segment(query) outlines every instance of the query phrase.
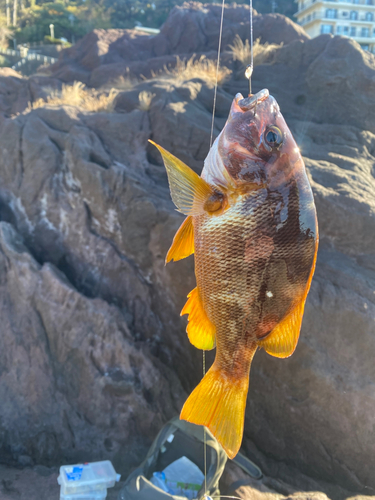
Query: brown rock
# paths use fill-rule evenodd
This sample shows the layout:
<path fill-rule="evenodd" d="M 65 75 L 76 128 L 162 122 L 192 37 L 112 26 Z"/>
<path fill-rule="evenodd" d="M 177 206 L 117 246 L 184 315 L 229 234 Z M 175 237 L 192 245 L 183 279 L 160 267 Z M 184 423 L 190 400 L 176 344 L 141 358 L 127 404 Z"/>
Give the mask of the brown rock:
<path fill-rule="evenodd" d="M 140 459 L 151 439 L 162 423 L 161 414 L 155 405 L 168 417 L 175 414 L 180 404 L 178 392 L 172 395 L 169 388 L 172 373 L 162 372 L 135 341 L 120 310 L 100 299 L 91 299 L 79 294 L 53 265 L 48 264 L 41 266 L 34 260 L 10 224 L 0 223 L 2 288 L 6 287 L 7 308 L 2 314 L 2 342 L 6 347 L 1 356 L 1 399 L 7 403 L 2 405 L 0 443 L 3 459 L 11 462 L 52 464 L 62 462 L 86 461 L 87 457 L 109 456 L 116 460 L 116 455 L 127 455 L 128 465 Z M 13 394 L 12 400 L 6 397 L 9 393 Z M 22 333 L 26 326 L 28 335 Z M 176 389 L 181 390 L 177 382 Z"/>
<path fill-rule="evenodd" d="M 16 114 L 24 110 L 30 100 L 30 95 L 28 87 L 28 82 L 18 73 L 10 68 L 0 68 L 0 112 L 8 116 Z"/>
<path fill-rule="evenodd" d="M 294 478 L 301 488 L 301 491 L 284 482 L 284 481 L 264 476 L 260 479 L 254 479 L 233 463 L 229 461 L 227 464 L 220 482 L 221 493 L 224 495 L 233 496 L 242 500 L 329 500 L 328 496 L 318 491 L 307 491 L 309 487 L 319 487 L 318 483 L 313 484 L 313 481 L 309 481 L 309 485 L 304 481 L 304 477 L 300 473 L 296 472 Z M 347 496 L 346 492 L 342 491 L 341 493 Z"/>
<path fill-rule="evenodd" d="M 165 37 L 170 53 L 179 54 L 183 53 L 206 52 L 212 50 L 217 50 L 220 29 L 221 5 L 217 4 L 201 4 L 197 2 L 185 2 L 181 7 L 177 6 L 172 10 L 168 18 L 162 27 L 160 35 Z M 303 29 L 284 16 L 277 14 L 257 14 L 254 10 L 254 39 L 260 38 L 264 42 L 287 44 L 294 40 L 305 40 L 309 38 Z M 250 37 L 249 20 L 249 6 L 232 4 L 224 7 L 224 20 L 222 40 L 222 50 L 227 49 L 232 42 L 237 34 L 244 40 Z"/>
<path fill-rule="evenodd" d="M 118 124 L 101 115 L 86 115 L 90 128 L 80 119 L 75 109 L 48 110 L 42 108 L 16 119 L 3 121 L 1 137 L 9 141 L 2 155 L 2 219 L 13 222 L 23 234 L 27 249 L 11 225 L 2 223 L 1 307 L 7 309 L 2 315 L 2 348 L 0 352 L 0 392 L 3 403 L 0 410 L 0 446 L 3 461 L 23 464 L 26 456 L 31 463 L 53 464 L 106 457 L 129 457 L 121 465 L 123 470 L 138 462 L 163 422 L 177 413 L 184 399 L 184 391 L 170 367 L 180 365 L 182 378 L 191 379 L 191 363 L 184 355 L 189 343 L 183 333 L 174 352 L 166 336 L 168 330 L 174 340 L 182 325 L 172 296 L 168 307 L 161 306 L 165 297 L 165 281 L 170 280 L 170 271 L 157 277 L 169 239 L 180 218 L 169 213 L 168 205 L 144 189 L 153 185 L 145 175 L 137 142 L 147 128 L 147 115 L 137 110 L 127 115 L 117 115 Z M 133 164 L 133 172 L 114 159 L 117 155 Z M 160 297 L 154 293 L 152 283 L 159 280 Z M 160 237 L 162 254 L 154 254 Z M 179 288 L 177 283 L 171 289 L 174 296 Z M 104 129 L 99 137 L 94 131 Z M 129 142 L 120 146 L 125 136 Z M 105 152 L 111 147 L 111 157 Z M 119 207 L 112 205 L 117 198 Z M 167 238 L 162 230 L 165 223 Z"/>
<path fill-rule="evenodd" d="M 114 78 L 129 74 L 137 76 L 142 75 L 149 77 L 152 71 L 156 72 L 161 70 L 164 64 L 173 63 L 173 59 L 166 57 L 173 55 L 207 54 L 214 50 L 213 58 L 216 58 L 220 24 L 221 6 L 213 4 L 203 4 L 196 2 L 186 2 L 181 6 L 176 6 L 171 12 L 158 35 L 152 36 L 132 30 L 95 30 L 86 36 L 73 47 L 62 51 L 58 62 L 49 69 L 51 75 L 65 82 L 79 80 L 94 86 L 102 85 Z M 254 37 L 266 42 L 287 44 L 294 40 L 308 40 L 307 36 L 303 29 L 285 17 L 277 14 L 257 14 L 254 10 Z M 249 20 L 249 7 L 234 4 L 225 6 L 225 22 L 223 31 L 222 50 L 228 50 L 237 34 L 244 40 L 250 37 Z"/>

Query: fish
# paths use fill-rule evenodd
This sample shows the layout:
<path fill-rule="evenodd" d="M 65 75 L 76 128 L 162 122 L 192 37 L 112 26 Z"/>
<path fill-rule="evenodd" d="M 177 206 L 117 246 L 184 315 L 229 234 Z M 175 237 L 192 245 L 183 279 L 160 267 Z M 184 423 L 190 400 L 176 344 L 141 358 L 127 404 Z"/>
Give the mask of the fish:
<path fill-rule="evenodd" d="M 317 217 L 313 195 L 301 153 L 281 113 L 277 100 L 264 89 L 245 98 L 239 93 L 234 97 L 226 124 L 209 151 L 200 176 L 185 164 L 162 147 L 151 141 L 161 153 L 167 172 L 172 199 L 178 211 L 187 216 L 174 238 L 165 262 L 176 261 L 194 254 L 196 286 L 189 294 L 181 315 L 188 315 L 187 333 L 190 341 L 197 349 L 205 350 L 216 349 L 215 359 L 211 367 L 186 401 L 179 417 L 197 425 L 206 426 L 216 438 L 230 458 L 234 458 L 241 446 L 251 364 L 257 349 L 264 349 L 269 355 L 279 358 L 288 358 L 295 351 L 299 338 L 305 303 L 314 273 L 319 240 Z"/>

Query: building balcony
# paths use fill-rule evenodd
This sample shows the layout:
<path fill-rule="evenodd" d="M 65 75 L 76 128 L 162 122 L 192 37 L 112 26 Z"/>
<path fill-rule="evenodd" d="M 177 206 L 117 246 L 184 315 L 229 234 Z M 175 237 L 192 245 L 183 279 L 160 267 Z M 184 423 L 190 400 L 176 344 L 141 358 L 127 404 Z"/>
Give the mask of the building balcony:
<path fill-rule="evenodd" d="M 318 21 L 323 21 L 336 24 L 338 22 L 344 21 L 352 25 L 358 26 L 358 25 L 366 27 L 372 29 L 375 25 L 375 14 L 374 16 L 374 20 L 371 21 L 364 18 L 361 18 L 357 20 L 351 19 L 347 16 L 339 15 L 336 17 L 328 17 L 324 14 L 318 13 L 314 13 L 316 14 L 309 19 L 298 21 L 301 26 L 305 26 L 311 23 Z"/>
<path fill-rule="evenodd" d="M 320 4 L 323 4 L 323 0 L 315 0 L 311 1 L 303 7 L 296 12 L 293 16 L 296 17 L 303 12 L 304 12 Z"/>
<path fill-rule="evenodd" d="M 359 43 L 364 44 L 362 43 L 371 44 L 375 44 L 375 32 L 371 31 L 370 30 L 368 36 L 364 36 L 361 32 L 361 31 L 356 32 L 356 34 L 351 34 L 350 31 L 346 32 L 340 31 L 337 30 L 337 25 L 330 23 L 326 23 L 332 27 L 332 32 L 331 30 L 330 34 L 350 38 L 355 40 Z M 319 22 L 318 26 L 319 24 L 321 27 L 324 23 Z M 310 25 L 313 23 L 311 22 L 309 23 L 305 23 Z"/>
<path fill-rule="evenodd" d="M 295 18 L 302 13 L 315 7 L 318 6 L 322 7 L 324 4 L 328 7 L 335 3 L 335 7 L 340 7 L 349 8 L 350 5 L 352 10 L 356 10 L 361 11 L 364 9 L 372 11 L 375 11 L 375 0 L 374 0 L 372 5 L 362 4 L 354 4 L 352 0 L 310 0 L 310 2 L 305 4 L 305 6 L 297 11 L 294 15 Z"/>
<path fill-rule="evenodd" d="M 375 22 L 375 15 L 373 20 L 368 20 L 365 18 L 360 18 L 356 20 L 341 16 L 342 17 L 336 18 L 339 20 L 345 20 L 350 22 L 351 23 L 358 23 L 362 24 L 373 25 Z"/>
<path fill-rule="evenodd" d="M 356 41 L 361 44 L 371 44 L 371 45 L 375 44 L 375 36 L 371 37 L 353 36 L 348 36 L 348 38 L 350 38 Z"/>

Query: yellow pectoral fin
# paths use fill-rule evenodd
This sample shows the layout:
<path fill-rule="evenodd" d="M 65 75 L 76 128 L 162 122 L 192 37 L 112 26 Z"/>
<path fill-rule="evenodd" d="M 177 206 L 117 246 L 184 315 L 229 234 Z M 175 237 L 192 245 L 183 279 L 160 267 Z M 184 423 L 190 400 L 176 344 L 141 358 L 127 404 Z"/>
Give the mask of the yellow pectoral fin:
<path fill-rule="evenodd" d="M 163 158 L 168 177 L 171 195 L 173 201 L 178 210 L 185 215 L 200 215 L 205 213 L 205 204 L 214 194 L 213 188 L 202 178 L 184 163 L 153 141 L 149 140 L 150 143 L 157 147 Z"/>
<path fill-rule="evenodd" d="M 203 306 L 199 293 L 198 287 L 194 288 L 188 296 L 188 300 L 181 312 L 181 315 L 188 314 L 188 318 L 189 322 L 187 328 L 188 337 L 191 343 L 197 348 L 203 350 L 210 350 L 214 348 L 216 344 L 216 329 L 212 322 L 208 318 Z"/>
<path fill-rule="evenodd" d="M 184 221 L 178 230 L 174 237 L 173 242 L 167 254 L 166 259 L 166 264 L 172 260 L 177 261 L 187 257 L 194 253 L 194 230 L 192 217 L 188 216 Z"/>
<path fill-rule="evenodd" d="M 298 342 L 304 310 L 305 300 L 302 300 L 272 331 L 267 338 L 258 341 L 258 345 L 264 348 L 267 353 L 275 357 L 284 358 L 291 356 L 296 348 Z"/>

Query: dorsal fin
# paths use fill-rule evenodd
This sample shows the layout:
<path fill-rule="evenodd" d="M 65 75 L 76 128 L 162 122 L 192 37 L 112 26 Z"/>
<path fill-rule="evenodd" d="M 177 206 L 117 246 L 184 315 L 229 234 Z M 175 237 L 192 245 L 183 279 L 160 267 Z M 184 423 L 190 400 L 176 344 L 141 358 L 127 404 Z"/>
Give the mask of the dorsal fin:
<path fill-rule="evenodd" d="M 173 242 L 167 254 L 165 264 L 173 260 L 176 261 L 183 259 L 194 253 L 194 230 L 192 216 L 188 216 L 179 228 L 174 237 Z"/>

